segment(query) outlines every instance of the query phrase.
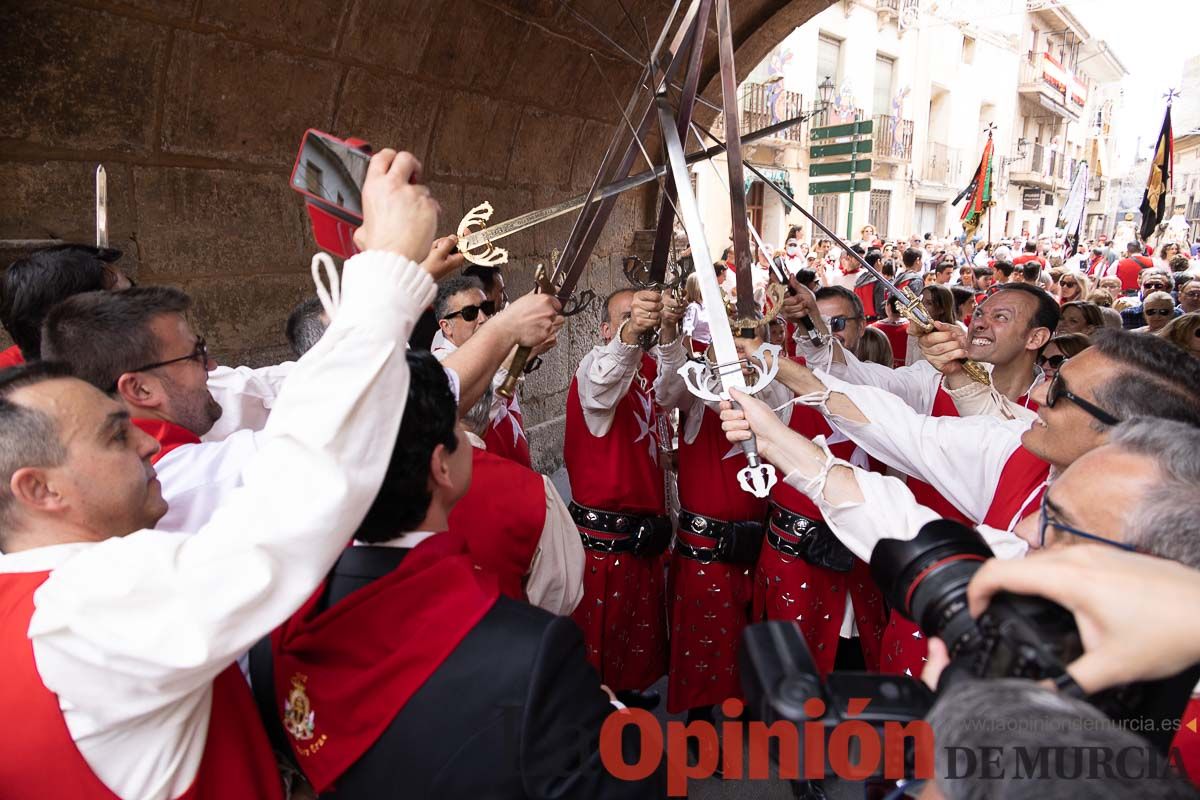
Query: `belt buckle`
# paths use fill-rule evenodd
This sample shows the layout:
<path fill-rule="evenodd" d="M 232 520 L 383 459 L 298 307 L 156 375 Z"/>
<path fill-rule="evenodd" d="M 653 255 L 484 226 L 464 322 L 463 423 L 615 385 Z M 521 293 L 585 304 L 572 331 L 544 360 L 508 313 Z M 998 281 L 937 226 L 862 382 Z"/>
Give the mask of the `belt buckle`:
<path fill-rule="evenodd" d="M 797 517 L 792 523 L 791 527 L 792 533 L 799 537 L 805 536 L 809 534 L 813 527 L 812 521 L 802 517 Z"/>
<path fill-rule="evenodd" d="M 623 515 L 614 515 L 613 526 L 616 532 L 620 533 L 624 533 L 628 530 L 630 521 L 628 516 Z"/>
<path fill-rule="evenodd" d="M 689 525 L 694 532 L 699 533 L 704 533 L 708 527 L 708 520 L 698 515 L 692 514 Z"/>

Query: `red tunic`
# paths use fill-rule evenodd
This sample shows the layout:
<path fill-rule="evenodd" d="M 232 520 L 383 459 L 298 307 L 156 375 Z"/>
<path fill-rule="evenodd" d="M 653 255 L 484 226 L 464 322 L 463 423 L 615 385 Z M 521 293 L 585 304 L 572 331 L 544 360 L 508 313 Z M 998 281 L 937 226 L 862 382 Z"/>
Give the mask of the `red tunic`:
<path fill-rule="evenodd" d="M 588 658 L 606 684 L 615 691 L 647 689 L 667 671 L 665 556 L 635 557 L 628 553 L 605 553 L 586 549 L 583 598 L 572 616 L 583 632 Z M 658 463 L 657 407 L 651 393 L 658 368 L 654 360 L 643 354 L 641 366 L 625 395 L 618 401 L 608 433 L 602 437 L 592 436 L 584 420 L 577 379 L 573 380 L 568 397 L 564 449 L 564 457 L 574 501 L 589 508 L 643 515 L 665 515 L 664 474 Z M 610 538 L 607 533 L 585 530 L 591 537 Z"/>
<path fill-rule="evenodd" d="M 1136 292 L 1139 287 L 1138 280 L 1141 270 L 1153 267 L 1153 261 L 1145 256 L 1133 256 L 1122 259 L 1117 262 L 1115 270 L 1122 283 L 1122 291 L 1128 293 Z"/>
<path fill-rule="evenodd" d="M 454 507 L 449 517 L 449 531 L 462 535 L 473 562 L 497 576 L 500 592 L 514 599 L 526 602 L 525 581 L 544 530 L 546 513 L 545 484 L 541 475 L 508 459 L 497 456 L 478 448 L 472 448 L 473 470 L 470 488 Z"/>
<path fill-rule="evenodd" d="M 887 336 L 892 347 L 893 355 L 893 369 L 905 366 L 908 346 L 908 320 L 902 320 L 896 324 L 885 319 L 881 319 L 870 326 L 880 330 Z"/>
<path fill-rule="evenodd" d="M 98 779 L 70 736 L 56 695 L 46 688 L 37 670 L 32 645 L 26 634 L 34 611 L 33 594 L 50 572 L 0 574 L 0 652 L 4 652 L 5 678 L 0 684 L 0 710 L 11 723 L 0 727 L 0 795 L 15 798 L 71 798 L 75 800 L 114 800 L 117 796 Z M 205 750 L 194 782 L 178 800 L 250 800 L 283 797 L 274 758 L 246 683 L 236 665 L 231 665 L 214 680 Z"/>
<path fill-rule="evenodd" d="M 856 558 L 851 572 L 842 573 L 812 565 L 802 559 L 784 554 L 764 543 L 754 575 L 753 620 L 793 620 L 798 623 L 822 676 L 833 670 L 845 610 L 847 590 L 850 594 L 862 649 L 868 669 L 878 670 L 881 639 L 888 618 L 884 603 L 865 563 Z M 786 510 L 817 521 L 823 520 L 819 510 L 808 497 L 780 480 L 772 491 L 771 500 Z M 833 431 L 823 415 L 814 408 L 798 404 L 793 406 L 789 427 L 809 439 L 821 435 L 830 437 Z M 849 461 L 857 448 L 852 441 L 843 441 L 829 446 L 835 456 Z"/>
<path fill-rule="evenodd" d="M 667 707 L 670 713 L 721 703 L 726 698 L 742 696 L 736 658 L 742 630 L 750 621 L 753 590 L 752 567 L 718 562 L 705 564 L 672 552 L 669 579 L 671 648 Z M 678 488 L 682 509 L 724 521 L 764 521 L 768 502 L 740 489 L 736 475 L 748 463 L 739 448 L 731 458 L 724 457 L 732 447 L 722 432 L 718 414 L 704 406 L 701 426 L 694 443 L 680 442 Z M 713 541 L 680 528 L 678 538 L 694 547 L 712 547 Z"/>
<path fill-rule="evenodd" d="M 1050 465 L 1032 454 L 1022 446 L 1017 448 L 1009 457 L 1003 468 L 989 508 L 982 522 L 988 526 L 1011 531 L 1021 519 L 1037 511 L 1049 476 Z M 884 660 L 882 671 L 894 674 L 909 674 L 918 678 L 926 660 L 927 644 L 916 624 L 893 611 L 884 638 Z"/>
<path fill-rule="evenodd" d="M 505 412 L 496 418 L 483 437 L 488 451 L 494 455 L 509 459 L 527 468 L 532 468 L 531 458 L 528 443 L 523 426 L 523 418 L 515 395 L 505 402 Z"/>
<path fill-rule="evenodd" d="M 20 348 L 16 345 L 13 345 L 0 352 L 0 369 L 23 365 L 26 363 Z"/>

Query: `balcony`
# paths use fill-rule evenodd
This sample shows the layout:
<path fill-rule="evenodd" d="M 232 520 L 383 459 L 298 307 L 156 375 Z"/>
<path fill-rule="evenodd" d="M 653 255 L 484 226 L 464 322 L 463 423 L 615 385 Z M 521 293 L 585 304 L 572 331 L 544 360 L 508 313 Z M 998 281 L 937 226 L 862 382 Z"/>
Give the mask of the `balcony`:
<path fill-rule="evenodd" d="M 950 186 L 956 186 L 960 181 L 962 169 L 962 151 L 958 148 L 951 148 L 944 144 L 930 141 L 928 145 L 925 161 L 922 172 L 922 179 L 926 182 Z"/>
<path fill-rule="evenodd" d="M 1010 179 L 1013 184 L 1032 186 L 1048 190 L 1068 188 L 1074 173 L 1074 162 L 1059 152 L 1045 148 L 1040 144 L 1029 145 L 1028 151 L 1023 157 L 1016 152 L 1009 161 Z"/>
<path fill-rule="evenodd" d="M 1028 53 L 1020 64 L 1018 90 L 1021 95 L 1030 101 L 1060 116 L 1076 122 L 1080 120 L 1087 103 L 1087 90 L 1079 81 L 1047 53 Z"/>
<path fill-rule="evenodd" d="M 739 108 L 741 135 L 745 136 L 767 126 L 801 115 L 803 109 L 803 99 L 800 93 L 784 90 L 780 82 L 767 84 L 747 82 L 741 86 Z M 801 125 L 797 124 L 768 139 L 801 143 L 805 140 Z"/>
<path fill-rule="evenodd" d="M 888 115 L 874 115 L 873 154 L 879 161 L 902 162 L 910 162 L 912 157 L 913 122 Z"/>
<path fill-rule="evenodd" d="M 876 5 L 880 30 L 889 19 L 896 20 L 898 29 L 903 32 L 917 23 L 919 12 L 919 0 L 877 0 Z"/>

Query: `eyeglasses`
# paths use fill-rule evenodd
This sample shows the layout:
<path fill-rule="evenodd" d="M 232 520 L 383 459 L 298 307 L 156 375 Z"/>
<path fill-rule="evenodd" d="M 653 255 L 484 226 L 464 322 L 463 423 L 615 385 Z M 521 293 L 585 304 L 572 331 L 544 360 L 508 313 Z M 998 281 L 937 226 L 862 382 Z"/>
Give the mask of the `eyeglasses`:
<path fill-rule="evenodd" d="M 1093 534 L 1068 525 L 1050 516 L 1050 502 L 1044 493 L 1041 502 L 1039 520 L 1039 546 L 1044 548 L 1047 528 L 1053 527 L 1061 531 L 1086 540 L 1107 544 L 1131 552 L 1139 552 L 1139 548 L 1133 545 Z"/>
<path fill-rule="evenodd" d="M 446 314 L 442 319 L 451 319 L 460 315 L 465 322 L 473 322 L 478 316 L 481 311 L 488 317 L 495 315 L 495 303 L 489 300 L 478 304 L 466 305 L 457 311 Z"/>
<path fill-rule="evenodd" d="M 1114 426 L 1120 424 L 1121 420 L 1090 402 L 1071 392 L 1068 387 L 1061 371 L 1058 371 L 1047 385 L 1046 406 L 1050 408 L 1054 407 L 1060 399 L 1066 399 L 1097 420 L 1106 425 Z"/>
<path fill-rule="evenodd" d="M 1074 282 L 1062 281 L 1061 280 L 1060 285 L 1065 288 L 1077 288 L 1078 284 Z"/>
<path fill-rule="evenodd" d="M 148 371 L 154 369 L 183 361 L 194 360 L 206 367 L 209 359 L 205 338 L 199 337 L 192 352 L 186 355 L 158 362 L 147 364 L 131 370 L 126 370 L 124 374 Z M 110 394 L 116 391 L 118 381 L 114 381 L 108 390 Z"/>
<path fill-rule="evenodd" d="M 1173 309 L 1144 309 L 1142 313 L 1146 316 L 1168 316 L 1173 314 Z"/>
<path fill-rule="evenodd" d="M 1200 299 L 1200 290 L 1195 290 L 1182 293 L 1181 297 L 1185 297 L 1193 300 Z"/>
<path fill-rule="evenodd" d="M 1069 359 L 1067 356 L 1062 354 L 1050 356 L 1042 355 L 1038 357 L 1037 362 L 1038 366 L 1043 368 L 1047 366 L 1056 371 L 1061 368 L 1062 364 Z"/>
<path fill-rule="evenodd" d="M 830 330 L 835 333 L 844 331 L 848 322 L 862 319 L 862 317 L 856 316 L 849 316 L 840 315 L 829 318 L 828 323 Z"/>

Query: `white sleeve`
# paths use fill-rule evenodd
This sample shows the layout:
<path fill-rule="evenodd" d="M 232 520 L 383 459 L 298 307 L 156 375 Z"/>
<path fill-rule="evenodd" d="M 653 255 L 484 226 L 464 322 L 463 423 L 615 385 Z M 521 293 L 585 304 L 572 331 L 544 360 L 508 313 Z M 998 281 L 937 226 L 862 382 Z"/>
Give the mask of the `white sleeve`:
<path fill-rule="evenodd" d="M 241 485 L 242 469 L 253 457 L 266 437 L 263 433 L 249 430 L 241 430 L 220 441 L 181 446 L 164 455 L 155 465 L 164 500 L 168 503 L 168 511 L 155 526 L 157 530 L 194 533 L 204 525 L 233 489 Z"/>
<path fill-rule="evenodd" d="M 695 330 L 697 317 L 699 313 L 699 305 L 693 302 L 689 304 L 685 310 L 681 323 L 681 335 L 690 337 Z"/>
<path fill-rule="evenodd" d="M 925 481 L 976 522 L 982 521 L 989 507 L 1005 463 L 1020 444 L 1021 436 L 1030 425 L 1024 420 L 1005 421 L 990 417 L 930 417 L 916 412 L 898 398 L 874 387 L 854 385 L 817 372 L 819 377 L 831 391 L 845 395 L 869 422 L 858 423 L 836 415 L 828 415 L 848 437 L 874 457 L 908 474 Z"/>
<path fill-rule="evenodd" d="M 615 336 L 608 344 L 595 348 L 584 357 L 576 372 L 577 385 L 584 418 L 590 433 L 597 438 L 607 435 L 612 423 L 616 407 L 628 390 L 641 363 L 642 349 L 636 345 L 626 345 Z"/>
<path fill-rule="evenodd" d="M 660 407 L 667 410 L 672 409 L 679 405 L 680 400 L 679 393 L 688 391 L 678 371 L 687 361 L 687 353 L 682 344 L 683 336 L 677 336 L 675 340 L 667 345 L 660 345 L 654 350 L 657 361 L 657 375 L 653 388 L 655 399 Z"/>
<path fill-rule="evenodd" d="M 219 366 L 209 374 L 207 384 L 210 393 L 222 409 L 222 416 L 201 439 L 206 442 L 221 441 L 237 430 L 247 429 L 257 431 L 262 430 L 283 384 L 296 362 L 288 361 L 281 364 L 255 369 L 242 366 L 234 368 Z"/>
<path fill-rule="evenodd" d="M 960 416 L 990 416 L 1007 420 L 1021 420 L 1031 424 L 1037 417 L 1037 413 L 1015 402 L 1001 394 L 992 384 L 984 385 L 973 381 L 957 389 L 946 388 L 947 394 L 951 397 Z"/>
<path fill-rule="evenodd" d="M 351 538 L 378 491 L 388 465 L 410 383 L 404 345 L 419 314 L 435 296 L 434 282 L 416 263 L 393 254 L 373 251 L 360 254 L 345 262 L 341 305 L 325 336 L 298 363 L 271 413 L 260 450 L 243 471 L 244 486 L 233 491 L 195 536 L 145 530 L 86 547 L 56 569 L 37 591 L 28 633 L 42 681 L 58 698 L 72 736 L 94 768 L 110 763 L 125 796 L 167 796 L 161 787 L 180 775 L 182 759 L 194 757 L 196 740 L 203 744 L 211 680 L 257 640 L 283 622 L 314 591 Z M 130 731 L 153 724 L 165 754 L 129 765 Z"/>
<path fill-rule="evenodd" d="M 894 369 L 887 366 L 862 361 L 838 342 L 835 337 L 830 337 L 824 346 L 816 347 L 798 329 L 795 336 L 798 353 L 803 356 L 810 369 L 819 370 L 850 383 L 875 387 L 889 392 L 899 397 L 911 408 L 921 413 L 927 413 L 932 406 L 934 394 L 940 385 L 941 374 L 926 362 L 920 362 L 916 365 Z M 841 353 L 844 363 L 834 359 L 835 349 Z"/>
<path fill-rule="evenodd" d="M 567 616 L 575 610 L 583 596 L 583 575 L 586 557 L 578 531 L 565 504 L 549 478 L 543 476 L 545 487 L 546 512 L 544 526 L 526 583 L 526 593 L 530 603 L 556 615 Z"/>
<path fill-rule="evenodd" d="M 854 467 L 855 479 L 864 498 L 862 502 L 835 505 L 822 496 L 813 499 L 833 533 L 859 558 L 869 562 L 874 545 L 883 539 L 911 540 L 926 523 L 942 518 L 940 514 L 918 503 L 905 483 L 898 479 Z M 981 525 L 977 528 L 999 558 L 1014 558 L 1024 556 L 1028 545 L 1012 533 Z M 802 489 L 805 483 L 790 476 L 784 481 L 795 488 Z"/>

